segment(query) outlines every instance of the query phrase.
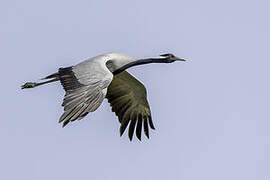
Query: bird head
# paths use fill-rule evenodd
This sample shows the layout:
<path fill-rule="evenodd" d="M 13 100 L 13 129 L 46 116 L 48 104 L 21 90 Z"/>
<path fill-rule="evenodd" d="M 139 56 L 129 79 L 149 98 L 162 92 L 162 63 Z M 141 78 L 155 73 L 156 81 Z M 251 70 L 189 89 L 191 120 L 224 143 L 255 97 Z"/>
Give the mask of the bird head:
<path fill-rule="evenodd" d="M 185 59 L 179 58 L 170 53 L 166 53 L 168 54 L 164 54 L 160 55 L 157 57 L 143 58 L 143 59 L 123 58 L 123 61 L 120 61 L 124 63 L 122 63 L 112 70 L 113 74 L 115 75 L 125 70 L 130 67 L 144 64 L 155 63 L 171 63 L 177 61 L 186 61 Z M 114 65 L 110 65 L 110 61 L 109 61 L 105 64 L 108 66 L 112 66 Z M 115 60 L 117 61 L 111 62 L 116 64 L 119 60 L 119 56 L 118 59 Z M 126 60 L 128 59 L 128 61 Z M 113 69 L 112 67 L 111 69 Z"/>
<path fill-rule="evenodd" d="M 163 63 L 171 63 L 177 61 L 185 61 L 187 60 L 178 57 L 170 53 L 166 53 L 168 54 L 162 54 L 160 55 L 161 59 L 165 62 Z"/>

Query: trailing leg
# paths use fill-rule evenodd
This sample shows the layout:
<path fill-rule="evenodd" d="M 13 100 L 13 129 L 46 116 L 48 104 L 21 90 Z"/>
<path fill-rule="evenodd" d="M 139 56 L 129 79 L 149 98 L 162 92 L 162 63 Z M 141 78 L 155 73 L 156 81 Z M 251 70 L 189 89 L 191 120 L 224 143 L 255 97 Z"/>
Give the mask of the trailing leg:
<path fill-rule="evenodd" d="M 39 82 L 40 83 L 36 82 L 28 82 L 21 86 L 21 89 L 30 88 L 32 88 L 45 84 L 57 81 L 59 80 L 59 74 L 57 73 L 53 73 L 55 74 L 52 74 L 42 79 L 43 80 L 49 79 L 47 81 Z"/>

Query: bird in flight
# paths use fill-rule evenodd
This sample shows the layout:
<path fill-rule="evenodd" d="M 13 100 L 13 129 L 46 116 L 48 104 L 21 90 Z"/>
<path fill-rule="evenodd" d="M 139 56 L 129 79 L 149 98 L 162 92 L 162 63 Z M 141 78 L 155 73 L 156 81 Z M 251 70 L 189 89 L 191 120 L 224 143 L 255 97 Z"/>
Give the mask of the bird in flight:
<path fill-rule="evenodd" d="M 140 59 L 131 57 L 121 53 L 107 53 L 86 60 L 74 66 L 59 68 L 58 72 L 50 75 L 42 79 L 42 82 L 28 82 L 21 86 L 22 89 L 29 88 L 33 88 L 45 84 L 57 81 L 60 81 L 66 93 L 62 105 L 64 108 L 64 112 L 59 119 L 59 123 L 63 123 L 64 128 L 69 122 L 82 119 L 90 112 L 95 111 L 101 104 L 106 97 L 112 108 L 112 110 L 118 117 L 120 124 L 120 137 L 129 125 L 128 135 L 131 142 L 135 129 L 136 127 L 136 135 L 139 140 L 141 140 L 142 125 L 144 130 L 145 135 L 149 138 L 149 125 L 151 129 L 155 129 L 152 119 L 150 108 L 148 103 L 146 90 L 143 84 L 125 70 L 133 66 L 151 63 L 171 63 L 177 61 L 185 61 L 184 59 L 176 57 L 172 54 L 163 54 L 156 57 L 146 58 Z"/>

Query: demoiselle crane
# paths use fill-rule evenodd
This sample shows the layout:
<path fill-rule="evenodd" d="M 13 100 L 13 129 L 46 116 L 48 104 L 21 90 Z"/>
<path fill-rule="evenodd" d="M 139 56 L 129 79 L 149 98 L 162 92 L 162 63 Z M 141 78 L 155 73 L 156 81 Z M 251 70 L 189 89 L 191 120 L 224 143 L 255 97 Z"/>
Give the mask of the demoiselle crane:
<path fill-rule="evenodd" d="M 138 59 L 119 53 L 107 53 L 86 60 L 74 66 L 59 69 L 57 73 L 52 74 L 42 79 L 46 81 L 37 83 L 35 82 L 28 82 L 21 86 L 22 89 L 29 88 L 33 88 L 38 86 L 56 81 L 60 81 L 66 93 L 62 105 L 64 108 L 64 112 L 59 119 L 59 123 L 63 123 L 64 128 L 69 122 L 82 119 L 90 112 L 95 111 L 101 104 L 106 97 L 112 108 L 112 110 L 118 117 L 120 124 L 120 137 L 123 133 L 129 124 L 128 136 L 131 141 L 136 127 L 136 136 L 140 141 L 142 128 L 143 125 L 145 135 L 149 138 L 149 125 L 151 129 L 155 129 L 154 125 L 152 121 L 151 113 L 147 98 L 146 90 L 143 84 L 126 71 L 125 70 L 133 66 L 151 63 L 171 63 L 177 61 L 186 61 L 171 54 L 165 54 L 155 57 L 142 59 Z"/>

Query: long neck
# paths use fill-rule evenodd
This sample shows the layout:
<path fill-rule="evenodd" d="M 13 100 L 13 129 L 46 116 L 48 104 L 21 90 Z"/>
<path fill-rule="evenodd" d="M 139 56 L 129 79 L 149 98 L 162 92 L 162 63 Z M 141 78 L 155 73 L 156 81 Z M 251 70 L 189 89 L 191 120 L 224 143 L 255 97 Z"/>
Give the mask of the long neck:
<path fill-rule="evenodd" d="M 118 69 L 117 69 L 112 73 L 115 75 L 122 72 L 123 71 L 131 67 L 144 64 L 155 63 L 164 63 L 163 58 L 149 58 L 147 59 L 141 59 L 133 61 L 123 66 Z"/>

